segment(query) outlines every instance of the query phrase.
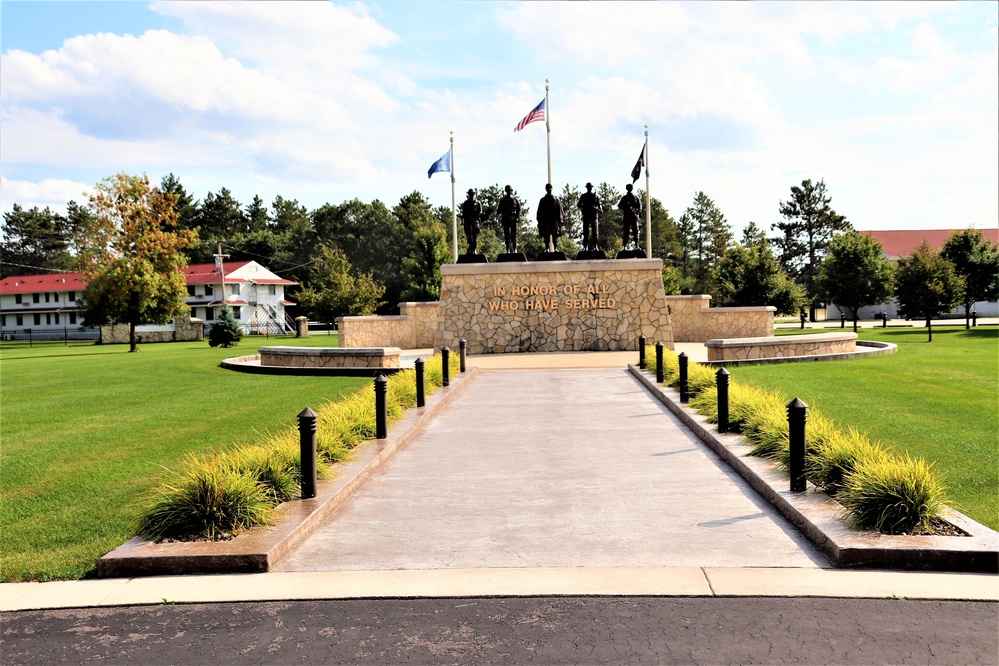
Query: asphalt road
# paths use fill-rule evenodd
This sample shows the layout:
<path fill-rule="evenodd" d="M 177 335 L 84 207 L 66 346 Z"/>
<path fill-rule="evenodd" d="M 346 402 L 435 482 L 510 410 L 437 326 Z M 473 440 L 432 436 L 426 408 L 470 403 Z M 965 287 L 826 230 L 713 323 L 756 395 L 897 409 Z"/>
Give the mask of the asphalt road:
<path fill-rule="evenodd" d="M 400 663 L 611 664 L 996 664 L 999 659 L 999 604 L 979 602 L 794 598 L 686 598 L 545 598 L 366 600 L 171 605 L 12 612 L 0 615 L 0 661 L 4 664 L 394 664 Z"/>

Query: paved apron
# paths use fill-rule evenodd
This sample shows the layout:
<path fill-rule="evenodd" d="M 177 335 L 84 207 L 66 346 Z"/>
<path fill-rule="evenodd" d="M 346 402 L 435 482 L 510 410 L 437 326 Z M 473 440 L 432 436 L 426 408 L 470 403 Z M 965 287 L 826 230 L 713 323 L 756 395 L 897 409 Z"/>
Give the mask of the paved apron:
<path fill-rule="evenodd" d="M 641 566 L 830 567 L 825 558 L 622 369 L 484 371 L 416 440 L 387 464 L 345 507 L 278 567 L 278 571 L 314 571 L 516 567 Z"/>

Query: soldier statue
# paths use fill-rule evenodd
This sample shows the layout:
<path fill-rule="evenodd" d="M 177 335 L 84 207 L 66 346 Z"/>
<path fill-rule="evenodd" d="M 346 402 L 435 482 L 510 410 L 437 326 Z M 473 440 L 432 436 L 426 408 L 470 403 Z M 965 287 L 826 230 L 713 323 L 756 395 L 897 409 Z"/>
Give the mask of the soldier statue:
<path fill-rule="evenodd" d="M 641 205 L 639 200 L 632 192 L 633 188 L 632 184 L 626 184 L 627 193 L 620 200 L 618 207 L 622 212 L 623 216 L 623 248 L 628 249 L 629 234 L 631 234 L 636 250 L 639 246 L 638 221 L 641 210 Z"/>
<path fill-rule="evenodd" d="M 583 223 L 583 237 L 584 251 L 595 251 L 599 249 L 599 216 L 603 211 L 599 196 L 592 191 L 592 184 L 588 182 L 586 186 L 586 192 L 581 195 L 577 203 L 582 215 Z"/>
<path fill-rule="evenodd" d="M 557 240 L 562 233 L 564 214 L 560 200 L 552 194 L 552 186 L 550 183 L 545 185 L 546 195 L 539 201 L 536 217 L 538 224 L 538 231 L 547 252 L 555 252 Z"/>
<path fill-rule="evenodd" d="M 475 189 L 468 189 L 466 200 L 462 203 L 461 212 L 464 231 L 467 243 L 467 254 L 472 255 L 476 254 L 477 240 L 480 230 L 482 211 L 482 205 L 475 197 Z"/>
<path fill-rule="evenodd" d="M 510 185 L 505 185 L 505 194 L 500 200 L 498 206 L 498 211 L 500 218 L 504 235 L 505 251 L 508 253 L 518 253 L 518 233 L 519 221 L 521 213 L 521 205 L 518 199 L 512 195 L 513 190 Z"/>

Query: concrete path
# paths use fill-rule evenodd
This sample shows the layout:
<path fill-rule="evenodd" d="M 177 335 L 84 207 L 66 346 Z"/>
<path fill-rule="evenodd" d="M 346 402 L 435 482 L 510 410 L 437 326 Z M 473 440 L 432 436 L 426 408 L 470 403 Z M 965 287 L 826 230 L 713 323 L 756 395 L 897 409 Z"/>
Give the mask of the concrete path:
<path fill-rule="evenodd" d="M 621 368 L 485 372 L 405 450 L 398 454 L 356 497 L 297 551 L 278 566 L 280 571 L 344 571 L 348 570 L 585 567 L 828 567 L 828 563 L 793 527 L 781 518 Z"/>

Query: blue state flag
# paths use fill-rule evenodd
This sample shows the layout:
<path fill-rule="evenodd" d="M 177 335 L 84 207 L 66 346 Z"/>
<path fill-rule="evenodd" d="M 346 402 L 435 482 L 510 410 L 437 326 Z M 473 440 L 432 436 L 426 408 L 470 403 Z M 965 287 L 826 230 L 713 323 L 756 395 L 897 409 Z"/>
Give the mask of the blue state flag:
<path fill-rule="evenodd" d="M 436 161 L 433 164 L 428 171 L 428 179 L 431 178 L 434 173 L 439 172 L 450 172 L 451 168 L 451 155 L 450 150 Z"/>

